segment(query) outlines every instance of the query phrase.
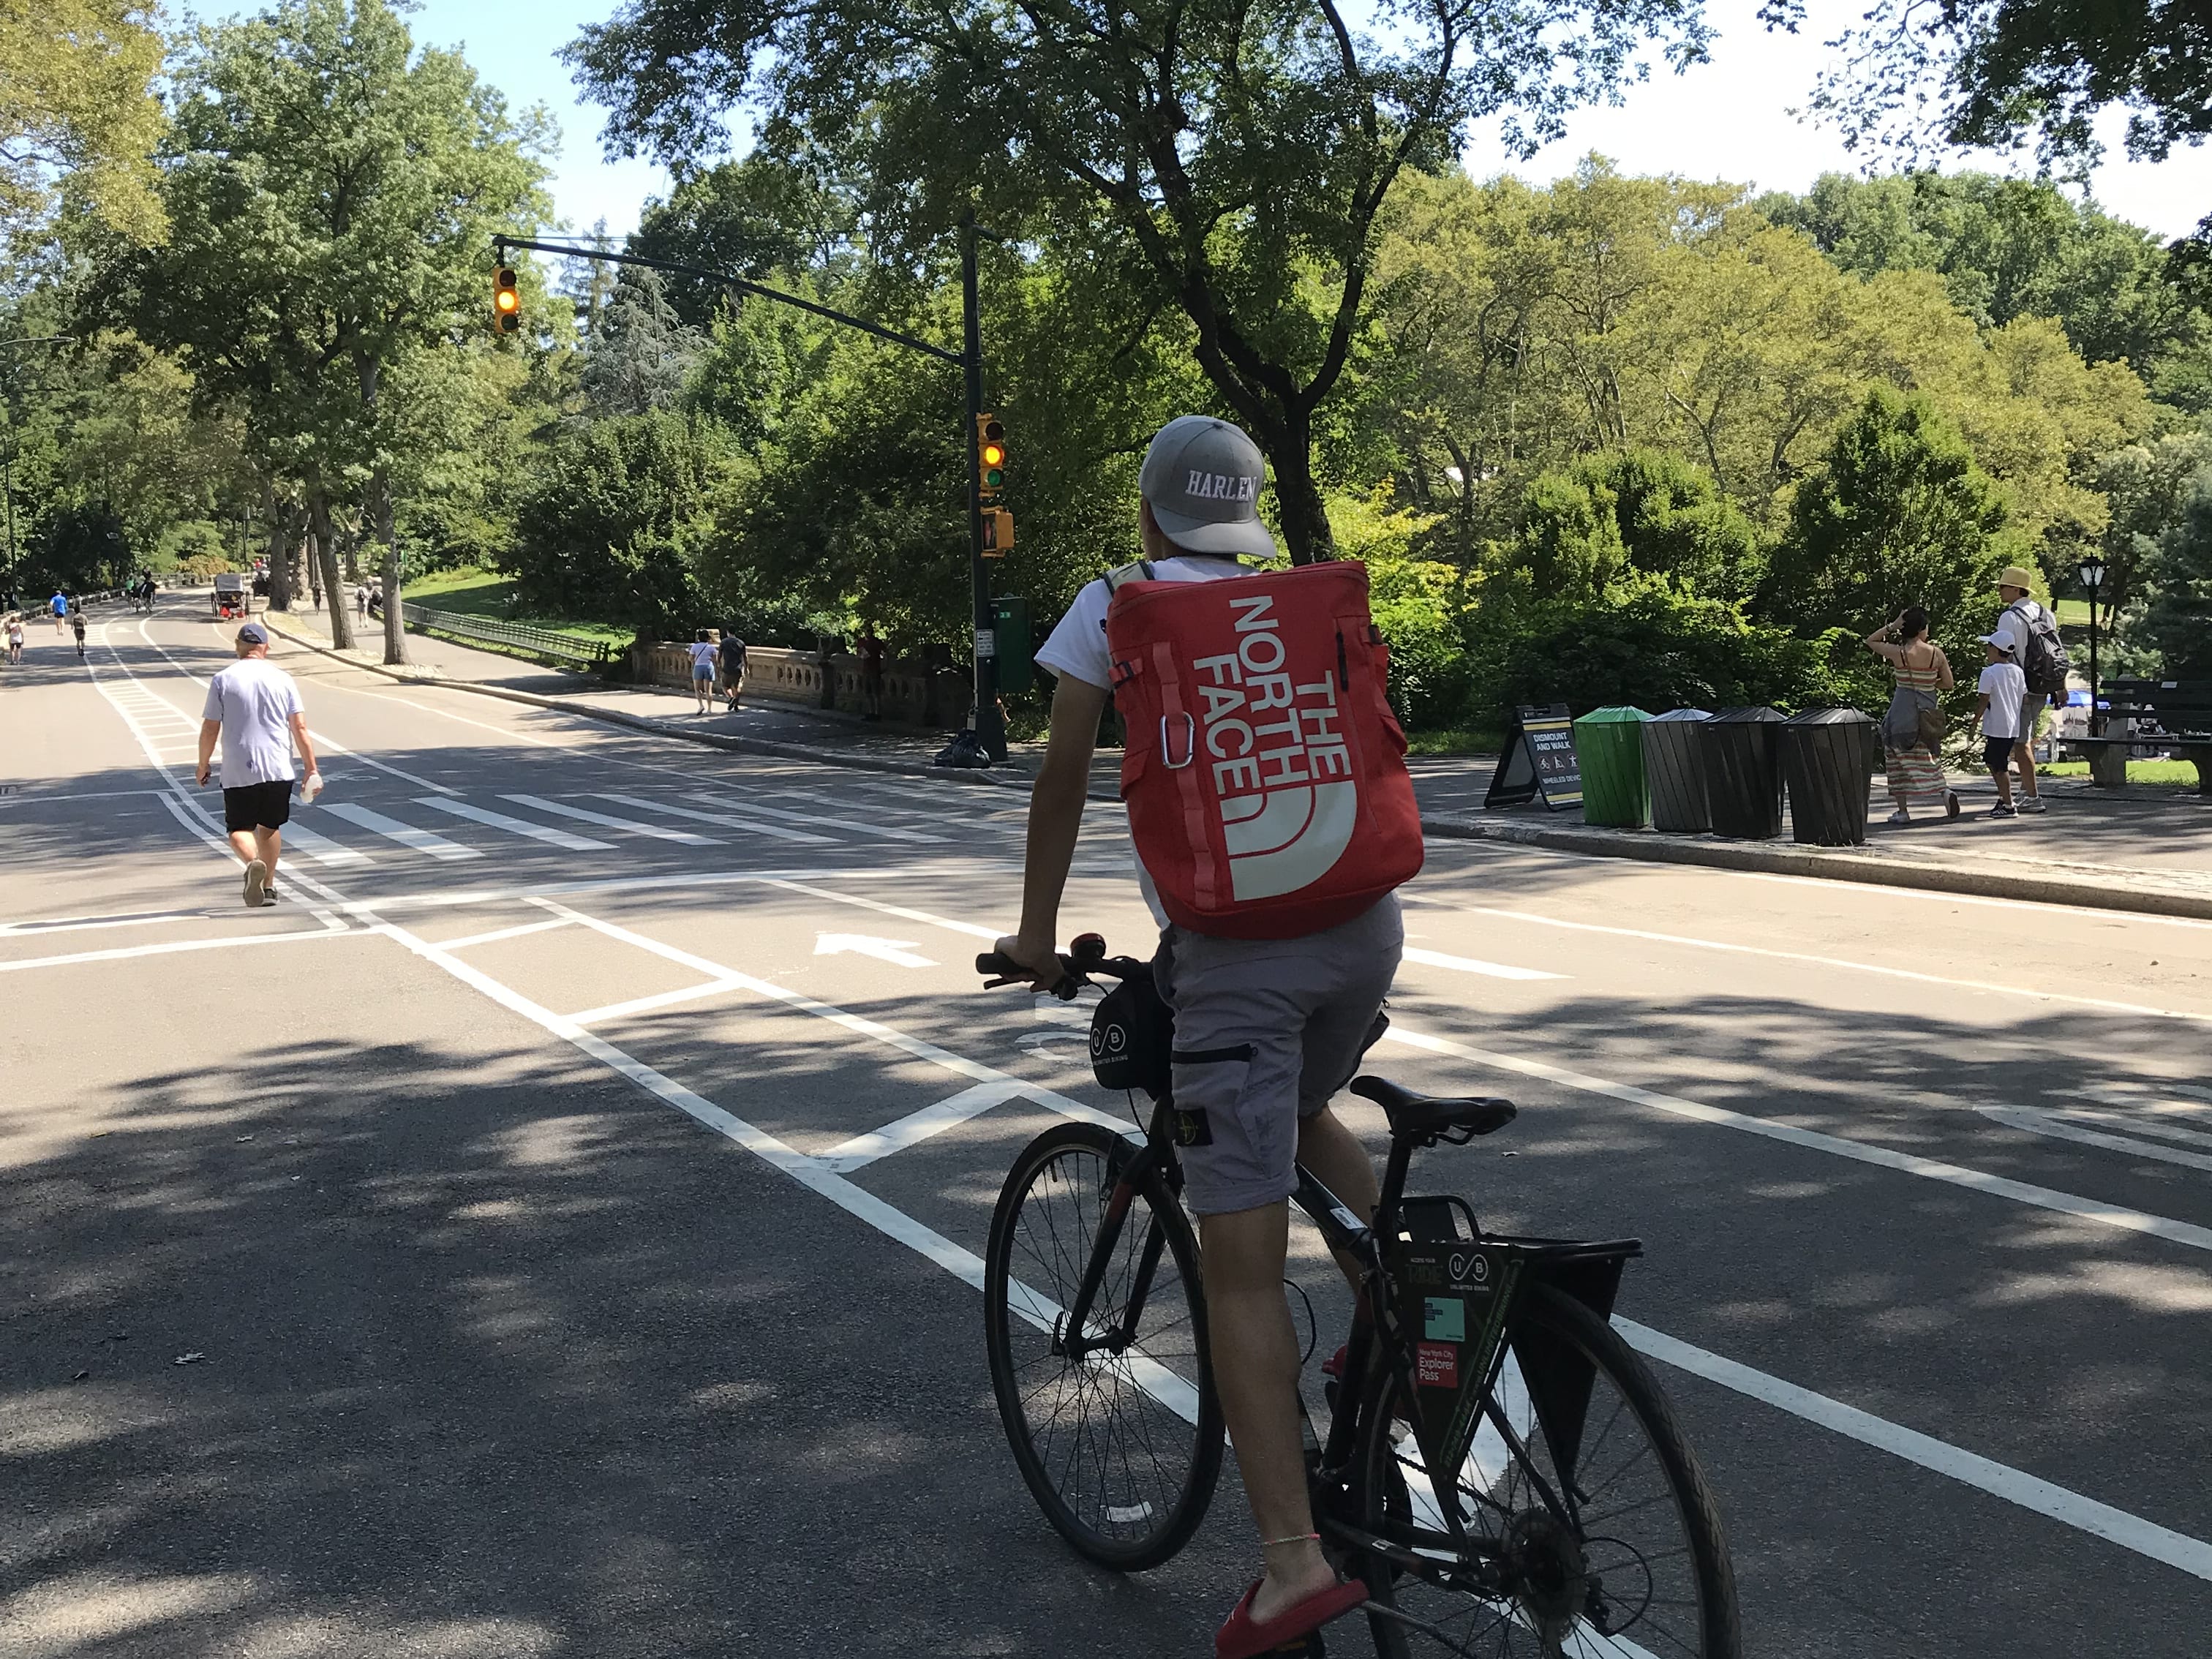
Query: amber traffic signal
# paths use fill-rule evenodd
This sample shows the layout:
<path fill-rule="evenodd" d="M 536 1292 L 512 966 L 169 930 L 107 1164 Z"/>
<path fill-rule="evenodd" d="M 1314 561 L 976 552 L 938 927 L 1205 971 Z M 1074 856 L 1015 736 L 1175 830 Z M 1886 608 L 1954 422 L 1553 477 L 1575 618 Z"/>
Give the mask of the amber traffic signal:
<path fill-rule="evenodd" d="M 494 301 L 495 327 L 502 333 L 517 331 L 520 325 L 520 303 L 516 270 L 510 267 L 501 266 L 495 271 Z"/>
<path fill-rule="evenodd" d="M 994 414 L 977 415 L 978 499 L 987 502 L 995 499 L 1004 486 L 1007 455 L 1005 428 Z"/>

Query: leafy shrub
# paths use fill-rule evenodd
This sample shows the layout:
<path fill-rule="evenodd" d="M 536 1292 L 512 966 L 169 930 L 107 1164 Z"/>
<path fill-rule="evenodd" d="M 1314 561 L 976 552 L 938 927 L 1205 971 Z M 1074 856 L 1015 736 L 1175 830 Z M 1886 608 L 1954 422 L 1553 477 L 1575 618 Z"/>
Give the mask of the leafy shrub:
<path fill-rule="evenodd" d="M 1762 556 L 1753 527 L 1743 513 L 1720 492 L 1711 478 L 1679 456 L 1642 447 L 1586 456 L 1565 470 L 1541 473 L 1530 482 L 1523 495 L 1510 565 L 1526 571 L 1536 592 L 1559 598 L 1590 597 L 1637 574 L 1665 576 L 1692 592 L 1731 601 L 1748 599 L 1760 580 Z"/>

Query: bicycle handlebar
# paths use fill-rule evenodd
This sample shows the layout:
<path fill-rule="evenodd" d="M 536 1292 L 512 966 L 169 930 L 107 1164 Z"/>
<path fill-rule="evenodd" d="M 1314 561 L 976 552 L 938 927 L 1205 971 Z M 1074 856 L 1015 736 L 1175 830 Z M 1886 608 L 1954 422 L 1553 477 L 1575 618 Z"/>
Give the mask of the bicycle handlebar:
<path fill-rule="evenodd" d="M 1091 982 L 1091 975 L 1102 972 L 1115 979 L 1126 979 L 1137 971 L 1150 971 L 1149 965 L 1124 958 L 1108 959 L 1103 935 L 1093 933 L 1082 934 L 1072 941 L 1070 951 L 1058 954 L 1063 976 L 1049 988 L 1050 994 L 1060 1000 L 1073 1000 L 1081 988 Z M 1032 979 L 1031 972 L 995 951 L 977 955 L 975 969 L 986 978 L 986 989 Z"/>

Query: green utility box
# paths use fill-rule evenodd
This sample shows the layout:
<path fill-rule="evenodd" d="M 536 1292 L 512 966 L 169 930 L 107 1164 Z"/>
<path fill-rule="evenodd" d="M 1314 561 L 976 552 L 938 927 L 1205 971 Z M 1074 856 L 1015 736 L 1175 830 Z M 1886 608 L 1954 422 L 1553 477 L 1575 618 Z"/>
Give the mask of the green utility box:
<path fill-rule="evenodd" d="M 1032 636 L 1030 602 L 1024 596 L 1002 596 L 994 599 L 994 634 L 999 690 L 1003 696 L 1028 691 L 1033 684 Z"/>
<path fill-rule="evenodd" d="M 1587 824 L 1642 829 L 1650 823 L 1650 798 L 1644 769 L 1641 727 L 1651 718 L 1644 711 L 1631 706 L 1599 708 L 1573 721 L 1573 738 L 1583 783 L 1583 811 Z"/>

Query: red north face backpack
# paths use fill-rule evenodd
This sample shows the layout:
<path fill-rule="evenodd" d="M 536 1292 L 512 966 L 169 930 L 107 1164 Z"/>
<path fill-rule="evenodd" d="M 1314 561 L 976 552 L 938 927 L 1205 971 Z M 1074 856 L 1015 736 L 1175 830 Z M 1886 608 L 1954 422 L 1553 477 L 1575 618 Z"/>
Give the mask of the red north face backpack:
<path fill-rule="evenodd" d="M 1115 573 L 1106 626 L 1116 704 L 1127 726 L 1121 786 L 1138 852 L 1172 921 L 1199 933 L 1238 938 L 1291 938 L 1350 921 L 1421 869 L 1424 845 L 1401 731 L 1385 699 L 1388 650 L 1370 619 L 1364 566 L 1345 560 L 1199 583 L 1145 580 L 1149 566 Z"/>

